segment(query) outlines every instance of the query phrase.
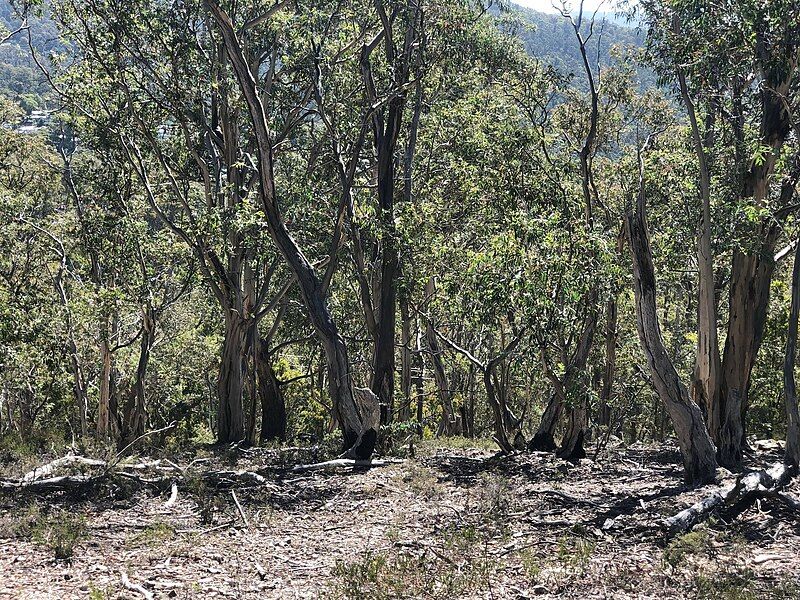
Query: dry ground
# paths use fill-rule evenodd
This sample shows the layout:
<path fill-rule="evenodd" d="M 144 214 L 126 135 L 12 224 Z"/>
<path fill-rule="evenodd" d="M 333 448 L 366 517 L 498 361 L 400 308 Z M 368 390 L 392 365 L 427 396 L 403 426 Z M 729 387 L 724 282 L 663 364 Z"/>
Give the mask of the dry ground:
<path fill-rule="evenodd" d="M 711 488 L 688 490 L 682 487 L 674 449 L 636 447 L 610 452 L 606 460 L 572 465 L 541 453 L 498 458 L 486 450 L 430 447 L 402 463 L 369 470 L 295 473 L 275 468 L 276 452 L 257 450 L 200 463 L 202 469 L 225 460 L 240 469 L 261 469 L 269 484 L 235 489 L 248 523 L 244 522 L 229 490 L 213 490 L 197 482 L 182 483 L 175 504 L 164 507 L 170 490 L 128 490 L 118 484 L 98 486 L 82 493 L 38 495 L 8 494 L 0 496 L 0 598 L 28 599 L 115 598 L 253 598 L 723 598 L 727 599 L 800 598 L 800 518 L 780 505 L 764 501 L 726 523 L 726 515 L 679 538 L 668 541 L 658 522 L 708 493 Z M 141 585 L 145 594 L 122 587 L 123 572 L 134 586 Z M 307 455 L 284 453 L 280 460 L 305 462 Z M 70 559 L 55 559 L 56 550 L 73 555 Z M 770 461 L 777 457 L 761 454 L 759 460 Z"/>

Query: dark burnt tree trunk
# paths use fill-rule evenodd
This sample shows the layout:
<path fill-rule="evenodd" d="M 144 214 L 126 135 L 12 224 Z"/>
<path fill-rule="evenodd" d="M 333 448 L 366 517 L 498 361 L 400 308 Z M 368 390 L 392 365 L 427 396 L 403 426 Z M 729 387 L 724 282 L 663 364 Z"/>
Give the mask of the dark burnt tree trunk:
<path fill-rule="evenodd" d="M 277 440 L 286 440 L 287 414 L 282 388 L 273 369 L 272 358 L 267 343 L 262 339 L 260 346 L 260 354 L 258 364 L 258 393 L 261 403 L 261 443 Z"/>
<path fill-rule="evenodd" d="M 657 314 L 656 291 L 656 282 L 646 218 L 644 171 L 643 159 L 640 152 L 639 163 L 639 190 L 635 209 L 629 211 L 626 217 L 627 232 L 633 259 L 633 272 L 637 325 L 641 346 L 646 358 L 655 389 L 669 414 L 678 439 L 684 465 L 684 478 L 687 483 L 700 484 L 712 481 L 716 475 L 716 450 L 709 436 L 699 407 L 691 400 L 687 388 L 681 381 L 664 345 Z"/>
<path fill-rule="evenodd" d="M 148 413 L 146 398 L 146 387 L 145 383 L 153 344 L 155 340 L 156 313 L 152 306 L 144 306 L 142 310 L 142 327 L 139 348 L 139 354 L 135 376 L 123 408 L 122 427 L 119 444 L 122 448 L 146 432 Z"/>
<path fill-rule="evenodd" d="M 560 381 L 557 386 L 554 384 L 548 401 L 538 427 L 532 439 L 529 443 L 529 450 L 536 451 L 550 452 L 556 450 L 555 433 L 557 425 L 566 402 L 566 399 Z"/>
<path fill-rule="evenodd" d="M 410 2 L 400 7 L 389 19 L 382 2 L 377 2 L 375 6 L 381 18 L 383 58 L 389 66 L 390 80 L 383 90 L 375 80 L 371 62 L 371 54 L 375 45 L 363 45 L 360 63 L 367 99 L 371 107 L 373 140 L 377 158 L 377 190 L 378 198 L 380 269 L 375 316 L 376 328 L 371 389 L 380 400 L 381 410 L 381 422 L 385 424 L 391 421 L 394 409 L 394 390 L 397 282 L 400 269 L 398 239 L 395 223 L 394 202 L 398 142 L 406 104 L 407 93 L 404 89 L 408 83 L 421 46 L 419 42 L 422 35 L 422 13 L 420 5 Z M 396 27 L 402 35 L 402 39 L 395 41 Z M 387 103 L 379 100 L 386 97 L 390 98 Z M 413 138 L 410 150 L 413 159 Z M 422 88 L 417 85 L 418 94 Z"/>

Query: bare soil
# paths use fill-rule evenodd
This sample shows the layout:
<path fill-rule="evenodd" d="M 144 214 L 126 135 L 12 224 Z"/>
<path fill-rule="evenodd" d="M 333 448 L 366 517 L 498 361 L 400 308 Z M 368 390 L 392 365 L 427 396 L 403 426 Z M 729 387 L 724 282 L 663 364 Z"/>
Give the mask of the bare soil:
<path fill-rule="evenodd" d="M 197 468 L 236 464 L 234 468 L 258 470 L 268 478 L 268 484 L 235 488 L 247 525 L 229 489 L 213 489 L 183 481 L 174 504 L 164 507 L 171 490 L 129 489 L 116 482 L 76 492 L 28 495 L 17 492 L 0 496 L 0 599 L 135 598 L 299 598 L 800 598 L 800 517 L 776 501 L 761 501 L 738 515 L 723 514 L 689 534 L 669 540 L 659 522 L 711 492 L 714 486 L 697 489 L 684 488 L 675 448 L 638 446 L 609 452 L 605 460 L 571 464 L 540 453 L 502 457 L 474 449 L 430 448 L 405 462 L 377 468 L 296 473 L 276 467 L 308 456 L 259 450 L 215 456 Z M 54 546 L 85 518 L 85 526 L 68 559 L 55 559 Z M 761 452 L 749 467 L 778 461 L 778 455 Z M 133 586 L 142 586 L 143 593 L 123 586 L 123 572 Z M 796 481 L 787 490 L 800 494 Z"/>

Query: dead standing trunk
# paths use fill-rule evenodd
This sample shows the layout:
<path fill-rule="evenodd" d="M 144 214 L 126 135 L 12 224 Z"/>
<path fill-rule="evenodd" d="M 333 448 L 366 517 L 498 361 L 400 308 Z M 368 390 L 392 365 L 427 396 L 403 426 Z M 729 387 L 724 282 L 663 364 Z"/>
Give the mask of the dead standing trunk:
<path fill-rule="evenodd" d="M 678 438 L 684 465 L 684 478 L 687 483 L 700 484 L 712 481 L 716 475 L 716 450 L 708 434 L 700 409 L 690 398 L 687 388 L 681 381 L 664 345 L 657 314 L 655 274 L 646 219 L 644 172 L 643 159 L 640 152 L 639 163 L 639 190 L 635 210 L 629 210 L 626 216 L 627 231 L 633 259 L 633 272 L 637 325 L 641 346 L 646 358 L 655 389 L 667 410 Z"/>
<path fill-rule="evenodd" d="M 365 459 L 371 457 L 376 441 L 380 414 L 377 399 L 363 394 L 357 398 L 354 392 L 347 349 L 325 302 L 325 295 L 315 271 L 286 228 L 277 200 L 273 170 L 273 147 L 265 110 L 251 69 L 229 16 L 212 0 L 205 1 L 220 29 L 227 54 L 247 105 L 258 150 L 258 171 L 260 192 L 264 211 L 272 238 L 296 278 L 304 305 L 325 352 L 329 374 L 329 387 L 335 419 L 341 428 L 347 457 Z"/>

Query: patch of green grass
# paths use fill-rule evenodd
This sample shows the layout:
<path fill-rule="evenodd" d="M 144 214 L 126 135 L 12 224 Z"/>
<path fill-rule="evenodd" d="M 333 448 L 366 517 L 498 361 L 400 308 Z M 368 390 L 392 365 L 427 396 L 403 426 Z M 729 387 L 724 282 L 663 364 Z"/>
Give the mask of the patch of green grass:
<path fill-rule="evenodd" d="M 41 511 L 39 507 L 36 503 L 31 503 L 14 511 L 0 521 L 0 537 L 9 538 L 29 539 L 32 537 L 35 527 L 42 517 Z"/>
<path fill-rule="evenodd" d="M 175 536 L 175 528 L 170 524 L 159 521 L 155 521 L 149 525 L 139 533 L 132 538 L 134 542 L 142 545 L 153 546 L 161 544 L 174 538 Z"/>
<path fill-rule="evenodd" d="M 459 436 L 454 437 L 439 437 L 421 440 L 415 443 L 416 452 L 418 456 L 431 456 L 442 450 L 456 451 L 473 450 L 478 450 L 492 452 L 500 450 L 494 440 L 487 438 L 471 438 Z"/>
<path fill-rule="evenodd" d="M 344 599 L 356 599 L 385 600 L 399 598 L 447 599 L 465 596 L 483 597 L 486 585 L 495 567 L 495 562 L 487 555 L 485 534 L 474 526 L 466 524 L 447 528 L 429 543 L 421 544 L 414 548 L 393 549 L 379 553 L 367 552 L 354 561 L 339 561 L 333 570 L 334 581 L 331 588 L 331 596 Z"/>
<path fill-rule="evenodd" d="M 757 600 L 761 597 L 757 592 L 753 583 L 753 574 L 747 570 L 742 572 L 709 575 L 699 574 L 695 575 L 694 582 L 697 592 L 696 599 L 701 600 Z"/>
<path fill-rule="evenodd" d="M 700 554 L 707 554 L 712 548 L 712 540 L 707 529 L 698 529 L 687 533 L 673 539 L 666 548 L 663 553 L 663 561 L 674 568 L 681 564 L 690 556 Z"/>
<path fill-rule="evenodd" d="M 430 469 L 424 466 L 412 463 L 395 477 L 399 479 L 416 495 L 431 498 L 437 496 L 441 490 L 438 478 Z"/>
<path fill-rule="evenodd" d="M 557 551 L 557 558 L 564 566 L 573 571 L 582 572 L 588 564 L 595 549 L 596 545 L 594 541 L 582 537 L 572 536 L 564 536 L 559 539 Z"/>
<path fill-rule="evenodd" d="M 32 540 L 52 550 L 56 559 L 64 560 L 71 559 L 78 544 L 86 538 L 88 533 L 85 516 L 71 512 L 59 510 L 36 522 L 32 530 Z"/>
<path fill-rule="evenodd" d="M 542 564 L 540 559 L 532 548 L 526 548 L 520 552 L 520 558 L 523 569 L 529 580 L 532 583 L 538 582 L 542 573 Z"/>

